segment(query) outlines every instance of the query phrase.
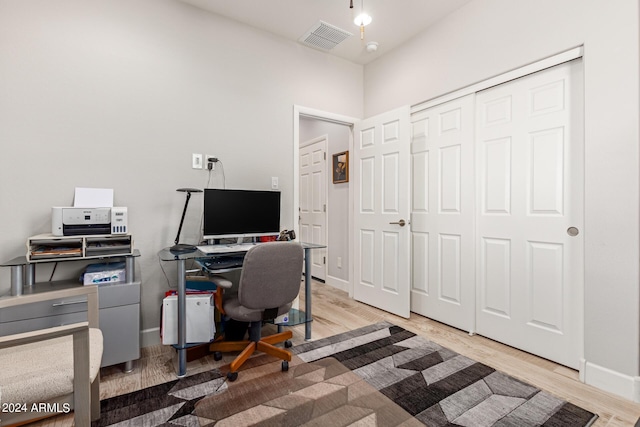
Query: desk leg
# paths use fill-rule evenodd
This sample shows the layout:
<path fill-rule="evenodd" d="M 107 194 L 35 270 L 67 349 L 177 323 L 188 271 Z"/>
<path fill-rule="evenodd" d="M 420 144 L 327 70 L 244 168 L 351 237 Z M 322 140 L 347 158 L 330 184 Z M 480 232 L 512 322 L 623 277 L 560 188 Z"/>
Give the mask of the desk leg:
<path fill-rule="evenodd" d="M 24 280 L 23 269 L 23 265 L 15 265 L 11 267 L 11 296 L 19 296 L 23 294 Z"/>
<path fill-rule="evenodd" d="M 186 361 L 187 357 L 186 344 L 186 275 L 185 260 L 180 259 L 177 264 L 178 286 L 177 298 L 178 310 L 178 357 L 177 376 L 182 377 L 186 376 Z"/>
<path fill-rule="evenodd" d="M 311 290 L 311 256 L 309 247 L 304 249 L 305 255 L 305 321 L 305 340 L 311 340 L 311 323 L 312 319 L 311 308 L 311 297 L 312 299 Z"/>
<path fill-rule="evenodd" d="M 135 279 L 135 265 L 134 258 L 131 256 L 127 256 L 129 257 L 125 257 L 125 279 L 126 283 L 133 283 Z"/>
<path fill-rule="evenodd" d="M 24 266 L 24 285 L 27 286 L 33 286 L 35 283 L 36 278 L 35 273 L 35 263 L 29 263 Z"/>

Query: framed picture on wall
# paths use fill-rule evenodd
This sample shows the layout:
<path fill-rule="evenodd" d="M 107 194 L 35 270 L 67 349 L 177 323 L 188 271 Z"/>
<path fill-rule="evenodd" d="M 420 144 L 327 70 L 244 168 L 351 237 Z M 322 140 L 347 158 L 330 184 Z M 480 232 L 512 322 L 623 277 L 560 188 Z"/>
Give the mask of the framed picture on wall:
<path fill-rule="evenodd" d="M 333 154 L 332 172 L 333 180 L 333 184 L 340 183 L 345 183 L 349 181 L 349 152 L 345 150 L 344 152 Z"/>

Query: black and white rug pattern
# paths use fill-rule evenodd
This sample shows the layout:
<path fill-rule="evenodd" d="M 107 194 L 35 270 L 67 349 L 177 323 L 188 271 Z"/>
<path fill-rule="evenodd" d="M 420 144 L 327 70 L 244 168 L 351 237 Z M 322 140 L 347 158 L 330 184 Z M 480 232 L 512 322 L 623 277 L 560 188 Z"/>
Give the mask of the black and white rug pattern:
<path fill-rule="evenodd" d="M 334 358 L 426 426 L 443 427 L 467 426 L 524 427 L 542 426 L 555 427 L 591 426 L 598 416 L 539 389 L 454 352 L 402 328 L 386 322 L 376 324 L 334 336 L 294 346 L 291 351 L 304 362 L 310 363 L 328 357 Z M 123 395 L 101 401 L 101 418 L 91 426 L 198 426 L 202 424 L 195 413 L 196 404 L 206 396 L 226 393 L 228 386 L 225 375 L 215 369 Z"/>
<path fill-rule="evenodd" d="M 214 370 L 196 374 L 101 401 L 101 415 L 98 420 L 92 422 L 92 427 L 127 427 L 184 426 L 200 426 L 199 420 L 194 413 L 196 403 L 206 396 L 225 392 L 227 388 L 226 376 L 218 370 Z"/>
<path fill-rule="evenodd" d="M 382 322 L 371 326 L 294 347 L 293 352 L 305 362 L 310 362 L 327 357 L 334 357 L 427 426 L 467 426 L 471 427 L 494 426 L 589 426 L 597 419 L 596 415 L 539 389 L 454 352 L 404 329 L 386 322 Z"/>

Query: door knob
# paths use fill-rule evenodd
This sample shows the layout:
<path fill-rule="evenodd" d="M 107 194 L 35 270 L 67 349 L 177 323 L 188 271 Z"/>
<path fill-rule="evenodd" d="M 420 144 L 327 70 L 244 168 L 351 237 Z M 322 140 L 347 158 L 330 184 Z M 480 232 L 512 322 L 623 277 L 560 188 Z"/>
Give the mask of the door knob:
<path fill-rule="evenodd" d="M 406 224 L 406 223 L 404 219 L 401 219 L 397 222 L 391 222 L 388 224 L 396 224 L 402 226 L 400 227 L 404 227 Z"/>
<path fill-rule="evenodd" d="M 575 227 L 569 227 L 567 230 L 567 234 L 572 237 L 574 237 L 578 235 L 579 233 L 579 229 Z"/>

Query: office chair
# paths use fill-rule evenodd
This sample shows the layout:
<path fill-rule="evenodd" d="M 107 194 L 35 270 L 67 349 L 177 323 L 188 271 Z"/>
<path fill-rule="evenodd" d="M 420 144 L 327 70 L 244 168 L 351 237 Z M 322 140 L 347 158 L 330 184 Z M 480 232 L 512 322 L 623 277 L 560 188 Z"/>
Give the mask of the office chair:
<path fill-rule="evenodd" d="M 284 341 L 286 348 L 291 347 L 292 331 L 287 331 L 268 336 L 261 337 L 261 329 L 263 322 L 270 321 L 283 314 L 288 313 L 299 292 L 303 265 L 303 249 L 299 243 L 289 242 L 272 242 L 258 245 L 250 249 L 245 256 L 237 295 L 223 298 L 222 306 L 225 317 L 241 322 L 249 322 L 249 340 L 237 341 L 224 340 L 211 343 L 209 350 L 214 353 L 214 360 L 222 359 L 222 352 L 242 351 L 230 365 L 230 371 L 226 377 L 231 381 L 236 381 L 238 374 L 238 370 L 247 359 L 256 351 L 263 352 L 283 360 L 282 371 L 288 371 L 288 363 L 291 359 L 291 353 L 287 350 L 273 346 Z"/>

